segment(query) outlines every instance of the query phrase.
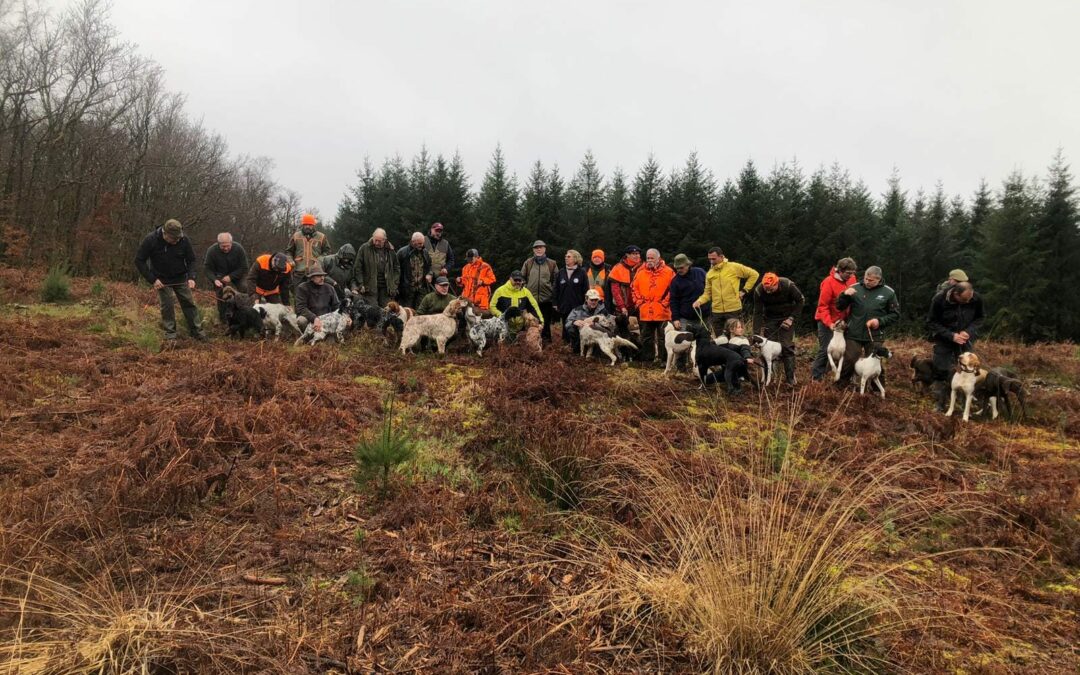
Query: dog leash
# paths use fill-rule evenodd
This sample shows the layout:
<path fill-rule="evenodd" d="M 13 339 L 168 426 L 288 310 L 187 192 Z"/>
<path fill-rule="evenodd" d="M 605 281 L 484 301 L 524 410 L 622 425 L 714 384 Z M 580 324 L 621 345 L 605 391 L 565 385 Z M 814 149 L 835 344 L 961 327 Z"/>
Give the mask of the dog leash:
<path fill-rule="evenodd" d="M 699 320 L 699 322 L 706 326 L 712 339 L 716 339 L 716 335 L 713 332 L 712 326 L 705 321 L 699 307 L 693 307 L 694 310 Z"/>

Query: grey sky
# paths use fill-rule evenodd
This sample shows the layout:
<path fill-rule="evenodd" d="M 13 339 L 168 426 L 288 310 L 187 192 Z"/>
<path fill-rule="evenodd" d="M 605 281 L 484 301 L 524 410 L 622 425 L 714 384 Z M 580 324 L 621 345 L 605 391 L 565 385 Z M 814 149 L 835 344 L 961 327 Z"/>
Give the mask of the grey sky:
<path fill-rule="evenodd" d="M 425 142 L 431 154 L 460 151 L 474 183 L 478 183 L 498 141 L 520 178 L 537 158 L 570 176 L 590 147 L 607 177 L 617 164 L 632 176 L 651 151 L 665 168 L 681 165 L 694 149 L 720 180 L 734 176 L 749 157 L 765 170 L 795 157 L 807 171 L 836 161 L 880 194 L 894 165 L 910 192 L 943 181 L 947 191 L 968 197 L 983 176 L 995 187 L 1013 169 L 1042 174 L 1059 145 L 1074 162 L 1080 155 L 1080 48 L 1074 34 L 1080 23 L 1080 2 L 937 1 L 695 2 L 342 2 L 114 0 L 112 18 L 124 37 L 165 67 L 169 89 L 187 94 L 189 114 L 225 136 L 233 152 L 270 156 L 276 163 L 275 177 L 330 219 L 366 154 L 377 162 L 398 152 L 408 160 Z"/>

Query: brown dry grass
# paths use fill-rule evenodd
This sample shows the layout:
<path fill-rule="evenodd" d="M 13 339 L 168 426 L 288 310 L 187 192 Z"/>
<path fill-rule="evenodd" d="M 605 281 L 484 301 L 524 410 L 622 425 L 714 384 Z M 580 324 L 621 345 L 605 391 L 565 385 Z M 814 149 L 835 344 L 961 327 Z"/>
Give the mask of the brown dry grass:
<path fill-rule="evenodd" d="M 133 657 L 188 672 L 319 671 L 533 672 L 694 671 L 731 664 L 762 667 L 747 654 L 773 650 L 797 665 L 820 657 L 783 631 L 741 632 L 731 626 L 801 622 L 795 636 L 824 608 L 844 607 L 847 590 L 874 630 L 842 653 L 868 664 L 885 653 L 902 671 L 1071 672 L 1076 663 L 1078 601 L 1080 452 L 1074 436 L 1080 422 L 1079 365 L 1072 345 L 984 345 L 992 365 L 1011 365 L 1033 381 L 1029 421 L 962 424 L 939 415 L 908 384 L 904 364 L 927 343 L 897 340 L 885 402 L 810 384 L 731 399 L 698 390 L 692 379 L 635 367 L 603 368 L 553 347 L 536 360 L 520 344 L 494 349 L 481 360 L 454 343 L 447 356 L 401 357 L 365 333 L 342 348 L 294 350 L 285 345 L 223 341 L 156 354 L 127 336 L 154 322 L 146 293 L 118 283 L 105 331 L 90 330 L 105 317 L 89 296 L 90 280 L 76 280 L 71 307 L 0 312 L 0 499 L 0 565 L 5 566 L 4 595 L 20 599 L 31 581 L 41 604 L 6 603 L 0 615 L 0 643 L 47 642 L 44 626 L 71 643 L 101 644 L 111 625 L 134 637 L 165 629 L 168 654 L 151 657 L 134 638 Z M 351 448 L 382 419 L 381 402 L 390 391 L 401 405 L 393 413 L 422 442 L 418 458 L 400 471 L 405 487 L 383 502 L 353 491 Z M 33 302 L 38 286 L 20 272 L 0 267 L 0 302 Z M 790 612 L 812 602 L 762 603 L 763 588 L 793 588 L 797 576 L 818 612 Z M 56 618 L 76 606 L 50 597 L 95 598 L 90 625 Z M 853 509 L 875 480 L 890 491 Z M 247 584 L 244 575 L 285 578 L 279 587 Z M 777 428 L 788 435 L 789 453 L 775 454 Z M 745 655 L 741 661 L 725 662 L 720 652 Z M 734 535 L 774 531 L 772 538 Z"/>

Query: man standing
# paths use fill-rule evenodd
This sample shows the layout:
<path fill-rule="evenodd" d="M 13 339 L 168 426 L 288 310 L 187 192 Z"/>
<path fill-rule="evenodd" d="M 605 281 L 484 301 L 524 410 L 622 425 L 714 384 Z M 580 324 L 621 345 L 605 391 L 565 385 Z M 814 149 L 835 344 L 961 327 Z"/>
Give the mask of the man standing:
<path fill-rule="evenodd" d="M 449 280 L 445 277 L 440 276 L 435 279 L 434 290 L 425 296 L 417 309 L 417 315 L 423 315 L 438 314 L 444 311 L 451 301 L 455 300 L 455 296 L 449 293 Z"/>
<path fill-rule="evenodd" d="M 399 261 L 400 278 L 399 283 L 399 297 L 402 305 L 412 308 L 418 308 L 423 298 L 429 291 L 433 277 L 431 272 L 432 261 L 425 247 L 426 240 L 423 234 L 419 232 L 412 233 L 409 246 L 399 250 L 397 254 Z"/>
<path fill-rule="evenodd" d="M 294 285 L 298 285 L 304 281 L 307 272 L 318 260 L 320 256 L 328 255 L 333 252 L 325 234 L 316 230 L 316 219 L 313 214 L 307 213 L 302 216 L 300 229 L 292 234 L 286 252 L 293 260 Z"/>
<path fill-rule="evenodd" d="M 592 251 L 590 259 L 590 265 L 586 270 L 589 286 L 600 294 L 602 301 L 605 297 L 608 276 L 612 267 L 606 263 L 605 251 L 598 249 Z"/>
<path fill-rule="evenodd" d="M 608 286 L 611 298 L 605 297 L 609 308 L 614 314 L 629 317 L 637 314 L 631 290 L 631 285 L 641 265 L 641 249 L 634 245 L 626 246 L 622 259 L 613 266 L 608 277 Z"/>
<path fill-rule="evenodd" d="M 635 276 L 631 288 L 634 304 L 638 308 L 642 343 L 641 353 L 644 361 L 651 362 L 657 357 L 661 363 L 666 362 L 667 356 L 663 326 L 672 316 L 670 306 L 670 287 L 675 273 L 662 259 L 658 250 L 651 247 L 646 253 L 645 265 Z"/>
<path fill-rule="evenodd" d="M 461 276 L 457 280 L 457 284 L 462 290 L 462 297 L 470 301 L 481 311 L 487 311 L 490 303 L 491 289 L 496 280 L 492 267 L 482 259 L 477 249 L 469 249 L 466 254 L 467 264 L 463 267 Z"/>
<path fill-rule="evenodd" d="M 338 294 L 339 300 L 343 299 L 346 290 L 356 290 L 351 286 L 355 285 L 354 268 L 356 256 L 355 248 L 351 244 L 347 243 L 340 247 L 336 254 L 319 257 L 318 263 L 335 286 Z"/>
<path fill-rule="evenodd" d="M 671 283 L 671 309 L 673 326 L 678 330 L 686 330 L 688 325 L 699 323 L 698 315 L 693 306 L 693 302 L 704 293 L 706 273 L 702 268 L 692 266 L 689 258 L 684 254 L 677 254 L 674 259 L 673 264 L 676 274 Z M 702 318 L 707 320 L 711 312 L 709 306 L 701 307 Z"/>
<path fill-rule="evenodd" d="M 864 271 L 863 281 L 844 290 L 837 300 L 837 308 L 842 311 L 850 309 L 845 335 L 847 344 L 839 386 L 845 386 L 849 382 L 857 360 L 863 356 L 869 356 L 875 347 L 883 344 L 885 336 L 884 329 L 900 319 L 899 305 L 894 290 L 882 283 L 882 271 L 880 267 L 870 266 Z"/>
<path fill-rule="evenodd" d="M 572 349 L 575 353 L 580 351 L 580 330 L 589 318 L 599 315 L 606 315 L 608 312 L 601 298 L 600 292 L 594 288 L 590 288 L 586 293 L 584 303 L 571 311 L 566 318 L 563 327 L 563 333 L 571 345 Z"/>
<path fill-rule="evenodd" d="M 782 348 L 781 357 L 785 373 L 785 382 L 789 385 L 796 385 L 795 369 L 794 324 L 801 313 L 805 302 L 805 298 L 799 288 L 789 279 L 768 271 L 762 278 L 762 282 L 754 291 L 755 306 L 754 313 L 754 326 L 762 331 L 762 335 L 768 339 L 779 342 Z"/>
<path fill-rule="evenodd" d="M 156 229 L 145 237 L 136 254 L 134 262 L 139 272 L 157 291 L 160 305 L 161 323 L 167 341 L 175 341 L 177 336 L 173 296 L 179 301 L 191 338 L 201 341 L 208 339 L 202 329 L 200 315 L 191 290 L 195 289 L 196 267 L 196 258 L 189 239 L 184 236 L 181 223 L 171 218 L 161 227 Z"/>
<path fill-rule="evenodd" d="M 933 361 L 938 407 L 944 411 L 950 390 L 948 383 L 960 355 L 973 350 L 973 345 L 984 317 L 983 301 L 968 281 L 961 281 L 943 291 L 938 292 L 932 300 L 926 324 L 933 343 Z"/>
<path fill-rule="evenodd" d="M 711 302 L 710 330 L 715 335 L 722 333 L 727 320 L 733 318 L 741 318 L 743 296 L 752 289 L 759 276 L 758 272 L 747 266 L 726 259 L 722 250 L 718 247 L 713 247 L 707 252 L 711 267 L 707 274 L 703 293 L 691 306 L 696 309 Z"/>
<path fill-rule="evenodd" d="M 850 256 L 839 260 L 824 280 L 820 283 L 819 296 L 815 317 L 817 324 L 817 335 L 819 343 L 819 349 L 812 366 L 812 380 L 821 381 L 827 370 L 827 349 L 833 334 L 833 327 L 836 321 L 847 318 L 849 311 L 837 309 L 836 300 L 848 288 L 856 283 L 856 263 Z"/>
<path fill-rule="evenodd" d="M 364 243 L 359 249 L 355 275 L 360 293 L 367 303 L 379 307 L 385 307 L 389 301 L 398 297 L 398 284 L 400 280 L 399 260 L 387 238 L 385 230 L 377 228 L 368 242 Z"/>
<path fill-rule="evenodd" d="M 296 307 L 297 321 L 300 328 L 304 330 L 309 323 L 314 323 L 314 331 L 321 331 L 321 323 L 318 317 L 337 310 L 341 305 L 336 291 L 331 285 L 325 283 L 326 275 L 319 264 L 315 263 L 307 273 L 307 281 L 299 285 L 296 291 Z"/>
<path fill-rule="evenodd" d="M 224 325 L 226 305 L 222 298 L 222 292 L 225 287 L 230 284 L 237 286 L 247 269 L 247 257 L 244 248 L 238 243 L 234 242 L 232 235 L 226 231 L 217 235 L 216 244 L 210 246 L 207 250 L 204 257 L 204 269 L 213 286 L 219 320 Z"/>
<path fill-rule="evenodd" d="M 521 268 L 521 272 L 525 280 L 525 288 L 530 292 L 537 302 L 542 313 L 542 338 L 544 342 L 551 342 L 551 325 L 553 313 L 554 285 L 558 271 L 557 264 L 546 257 L 546 243 L 538 239 L 532 245 L 533 256 L 526 260 Z"/>
<path fill-rule="evenodd" d="M 434 276 L 449 277 L 450 272 L 454 269 L 455 261 L 454 253 L 449 241 L 443 237 L 444 226 L 437 221 L 431 227 L 424 243 L 424 248 L 431 260 L 431 271 Z"/>
<path fill-rule="evenodd" d="M 287 254 L 283 252 L 272 254 L 265 254 L 258 257 L 249 269 L 243 280 L 243 290 L 257 295 L 267 303 L 289 304 L 293 267 Z"/>

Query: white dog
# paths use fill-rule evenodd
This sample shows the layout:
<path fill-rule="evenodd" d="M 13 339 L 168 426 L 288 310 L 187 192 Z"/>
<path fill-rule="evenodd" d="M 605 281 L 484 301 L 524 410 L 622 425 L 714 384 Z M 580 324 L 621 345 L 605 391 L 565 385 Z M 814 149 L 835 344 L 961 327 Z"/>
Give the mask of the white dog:
<path fill-rule="evenodd" d="M 880 379 L 883 369 L 881 360 L 891 358 L 891 352 L 883 346 L 877 346 L 870 355 L 857 360 L 854 367 L 854 371 L 859 378 L 860 388 L 860 394 L 864 394 L 868 383 L 876 384 L 883 399 L 885 398 L 885 389 Z"/>
<path fill-rule="evenodd" d="M 445 354 L 446 343 L 457 333 L 457 316 L 469 302 L 465 299 L 458 298 L 451 301 L 442 313 L 430 315 L 415 315 L 405 323 L 400 348 L 402 354 L 407 353 L 420 342 L 421 338 L 426 337 L 435 340 L 439 354 Z"/>
<path fill-rule="evenodd" d="M 834 371 L 834 382 L 840 379 L 843 362 L 846 351 L 846 340 L 845 336 L 846 324 L 843 320 L 839 320 L 833 324 L 833 335 L 827 347 L 827 355 L 830 366 Z"/>
<path fill-rule="evenodd" d="M 276 340 L 280 338 L 283 324 L 289 325 L 298 335 L 303 335 L 302 331 L 298 324 L 297 317 L 293 309 L 287 305 L 276 303 L 259 303 L 254 308 L 262 315 L 264 322 L 264 333 L 268 337 L 272 329 Z"/>
<path fill-rule="evenodd" d="M 604 321 L 611 317 L 595 316 L 581 327 L 579 332 L 580 342 L 580 353 L 584 358 L 591 353 L 592 346 L 596 346 L 611 359 L 611 365 L 614 366 L 618 360 L 616 348 L 621 347 L 627 347 L 636 350 L 637 346 L 631 341 L 618 336 L 615 329 L 614 320 Z"/>
<path fill-rule="evenodd" d="M 773 364 L 779 360 L 782 350 L 782 346 L 779 342 L 773 341 L 756 334 L 753 338 L 753 344 L 759 346 L 760 352 L 766 371 L 766 377 L 764 385 L 767 386 L 771 383 L 771 378 L 773 371 Z"/>
<path fill-rule="evenodd" d="M 680 354 L 689 353 L 692 371 L 696 371 L 695 357 L 696 353 L 696 341 L 693 333 L 677 330 L 670 321 L 664 323 L 664 335 L 667 354 L 667 360 L 664 374 L 667 375 L 673 367 Z"/>
<path fill-rule="evenodd" d="M 308 341 L 312 345 L 325 339 L 328 335 L 333 334 L 339 344 L 343 344 L 345 332 L 352 324 L 352 318 L 339 310 L 318 316 L 316 320 L 321 324 L 321 329 L 316 331 L 314 320 L 307 325 L 304 331 L 294 344 L 296 346 Z"/>
<path fill-rule="evenodd" d="M 950 404 L 945 416 L 951 416 L 954 411 L 958 391 L 963 391 L 966 397 L 963 415 L 963 422 L 969 421 L 970 413 L 976 386 L 986 378 L 987 371 L 983 370 L 978 356 L 971 352 L 967 352 L 960 355 L 956 370 L 951 381 L 951 389 Z"/>

